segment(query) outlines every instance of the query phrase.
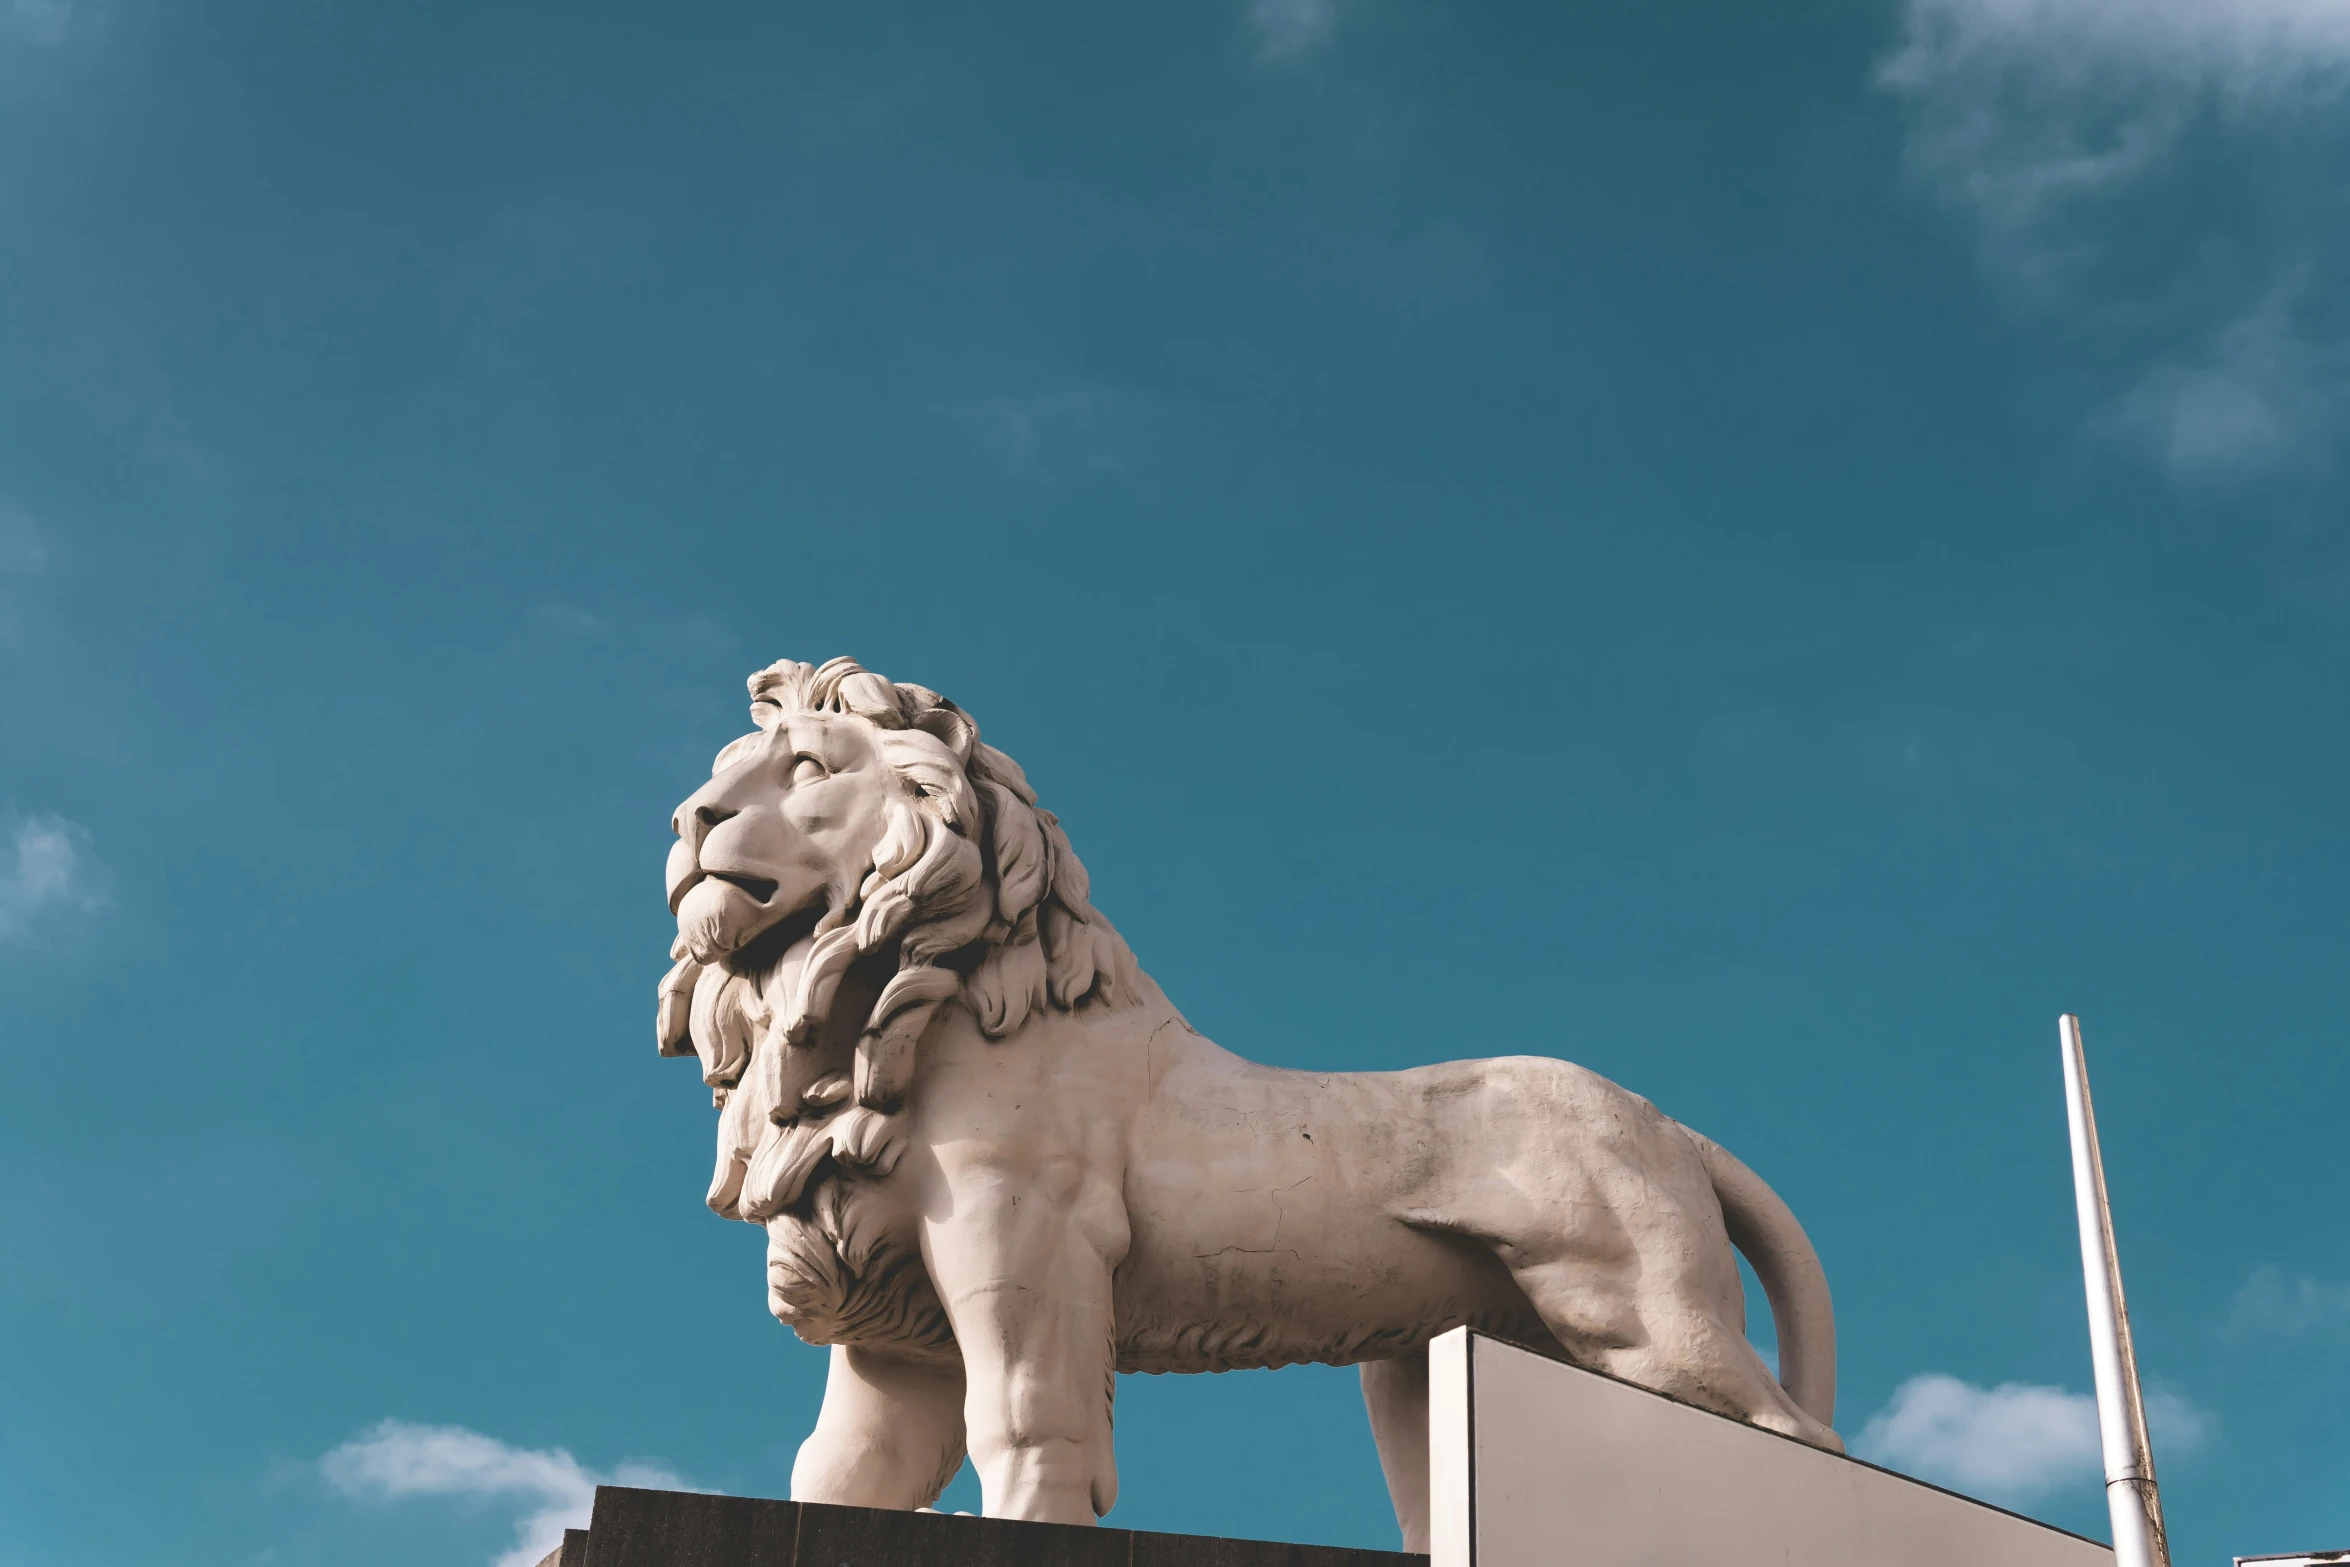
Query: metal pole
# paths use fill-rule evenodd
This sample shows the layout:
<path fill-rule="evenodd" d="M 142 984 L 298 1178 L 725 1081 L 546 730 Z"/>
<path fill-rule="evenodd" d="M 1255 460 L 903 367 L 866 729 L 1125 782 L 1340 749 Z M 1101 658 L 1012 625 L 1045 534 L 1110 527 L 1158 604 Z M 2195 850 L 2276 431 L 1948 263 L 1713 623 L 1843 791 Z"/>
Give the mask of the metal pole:
<path fill-rule="evenodd" d="M 2060 1043 L 2065 1073 L 2074 1179 L 2108 1504 L 2117 1567 L 2171 1567 L 2124 1296 L 2078 1018 L 2067 1013 L 2060 1018 Z"/>

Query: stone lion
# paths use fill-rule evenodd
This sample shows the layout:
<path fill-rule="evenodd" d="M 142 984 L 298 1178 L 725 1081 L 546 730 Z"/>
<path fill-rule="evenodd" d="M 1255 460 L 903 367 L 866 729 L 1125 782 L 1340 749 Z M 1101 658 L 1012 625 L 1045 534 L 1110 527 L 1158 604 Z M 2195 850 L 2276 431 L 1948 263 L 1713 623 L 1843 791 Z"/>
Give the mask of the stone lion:
<path fill-rule="evenodd" d="M 1356 1363 L 1407 1549 L 1428 1547 L 1426 1342 L 1457 1325 L 1559 1346 L 1572 1361 L 1833 1451 L 1834 1333 L 1828 1286 L 1804 1231 L 1769 1187 L 1721 1148 L 1589 1070 L 1525 1055 L 1380 1073 L 1316 1074 L 1250 1064 L 1193 1031 L 1091 902 L 1087 872 L 1021 772 L 952 701 L 835 659 L 819 667 L 780 661 L 749 679 L 755 730 L 719 752 L 710 779 L 677 809 L 666 882 L 679 933 L 657 1011 L 661 1051 L 698 1057 L 720 1112 L 711 1208 L 766 1229 L 771 1310 L 832 1357 L 821 1412 L 791 1474 L 793 1498 L 894 1508 L 930 1505 L 969 1452 L 990 1516 L 1091 1523 L 1117 1496 L 1111 1419 L 1115 1374 Z M 1768 1292 L 1781 1348 L 1777 1380 L 1747 1342 L 1735 1242 Z"/>

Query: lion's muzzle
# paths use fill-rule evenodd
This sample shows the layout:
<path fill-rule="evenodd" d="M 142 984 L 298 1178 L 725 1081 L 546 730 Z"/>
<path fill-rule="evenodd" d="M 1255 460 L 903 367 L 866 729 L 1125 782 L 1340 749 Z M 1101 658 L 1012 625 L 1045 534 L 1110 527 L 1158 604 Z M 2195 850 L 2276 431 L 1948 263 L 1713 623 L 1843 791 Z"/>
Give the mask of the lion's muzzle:
<path fill-rule="evenodd" d="M 678 920 L 680 936 L 696 961 L 707 963 L 732 955 L 793 914 L 824 911 L 834 879 L 821 851 L 770 801 L 738 806 L 732 801 L 710 797 L 736 781 L 724 775 L 681 805 L 672 822 L 679 835 L 668 856 L 666 872 L 670 905 Z"/>

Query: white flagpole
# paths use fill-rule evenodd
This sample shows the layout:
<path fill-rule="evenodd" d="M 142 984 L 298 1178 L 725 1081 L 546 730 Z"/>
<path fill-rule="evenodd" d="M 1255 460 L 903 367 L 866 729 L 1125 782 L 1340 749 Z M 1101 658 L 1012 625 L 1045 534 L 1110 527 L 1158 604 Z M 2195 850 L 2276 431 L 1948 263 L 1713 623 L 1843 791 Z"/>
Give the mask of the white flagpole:
<path fill-rule="evenodd" d="M 2067 1013 L 2060 1018 L 2060 1045 L 2064 1065 L 2074 1180 L 2109 1512 L 2117 1567 L 2171 1567 L 2124 1296 L 2078 1018 Z"/>

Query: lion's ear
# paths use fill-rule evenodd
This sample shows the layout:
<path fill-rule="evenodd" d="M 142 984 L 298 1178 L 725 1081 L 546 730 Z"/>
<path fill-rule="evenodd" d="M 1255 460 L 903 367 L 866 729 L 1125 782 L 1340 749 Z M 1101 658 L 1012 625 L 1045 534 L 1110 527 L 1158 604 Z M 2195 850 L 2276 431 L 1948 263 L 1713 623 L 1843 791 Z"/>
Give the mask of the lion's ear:
<path fill-rule="evenodd" d="M 978 741 L 978 727 L 969 717 L 953 704 L 942 699 L 939 705 L 921 713 L 912 719 L 913 726 L 928 733 L 945 745 L 954 756 L 958 765 L 967 768 Z"/>
<path fill-rule="evenodd" d="M 878 741 L 881 754 L 888 766 L 930 804 L 935 813 L 959 833 L 974 835 L 980 830 L 978 797 L 965 771 L 947 743 L 923 727 L 908 731 L 884 732 Z"/>

